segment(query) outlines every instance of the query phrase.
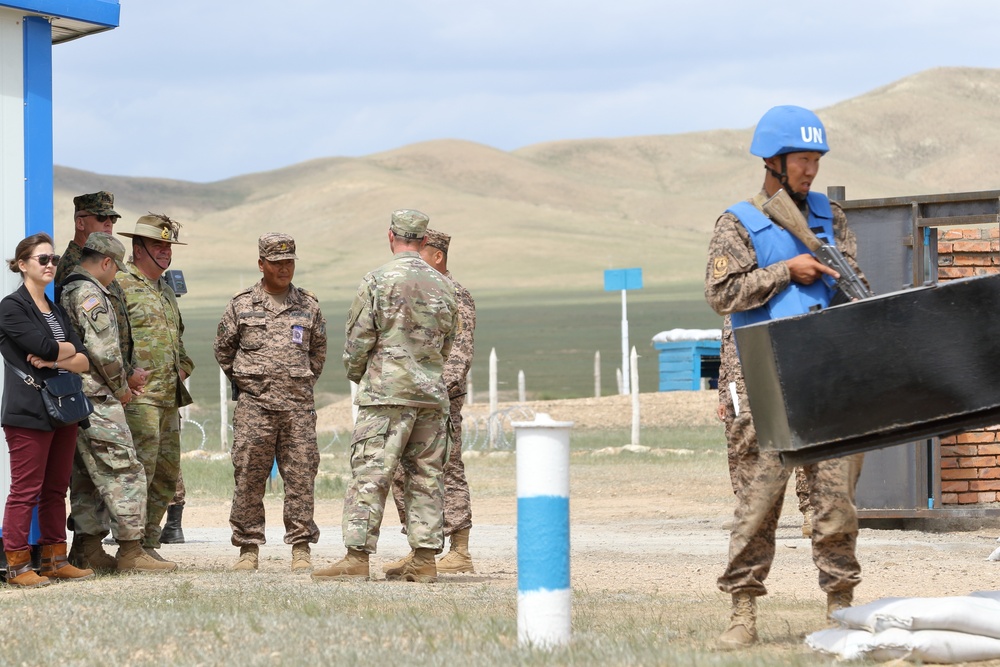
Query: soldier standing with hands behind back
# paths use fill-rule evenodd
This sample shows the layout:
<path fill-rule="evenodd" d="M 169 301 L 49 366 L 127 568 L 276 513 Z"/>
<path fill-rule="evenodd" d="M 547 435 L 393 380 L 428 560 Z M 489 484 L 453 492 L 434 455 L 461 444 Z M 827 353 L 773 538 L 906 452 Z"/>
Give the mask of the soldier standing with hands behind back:
<path fill-rule="evenodd" d="M 230 518 L 233 545 L 240 547 L 240 557 L 232 569 L 254 571 L 258 568 L 259 545 L 265 544 L 265 518 L 263 500 L 266 480 L 276 459 L 285 487 L 284 511 L 285 543 L 292 545 L 292 570 L 305 572 L 311 568 L 310 543 L 317 543 L 320 532 L 314 520 L 314 485 L 319 463 L 314 396 L 314 386 L 322 371 L 327 351 L 326 324 L 315 295 L 292 284 L 297 256 L 294 241 L 290 235 L 272 232 L 260 236 L 258 268 L 263 275 L 261 281 L 234 296 L 222 316 L 214 346 L 216 359 L 234 387 L 238 404 L 233 417 L 234 437 L 232 452 L 235 486 Z"/>

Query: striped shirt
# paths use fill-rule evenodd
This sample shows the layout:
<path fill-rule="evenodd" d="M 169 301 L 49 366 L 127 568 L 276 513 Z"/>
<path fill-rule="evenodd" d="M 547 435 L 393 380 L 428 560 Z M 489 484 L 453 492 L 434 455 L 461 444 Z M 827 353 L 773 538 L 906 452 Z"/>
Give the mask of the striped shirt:
<path fill-rule="evenodd" d="M 54 312 L 51 311 L 47 313 L 42 313 L 45 319 L 53 333 L 54 337 L 57 342 L 66 342 L 66 335 Z M 69 372 L 65 369 L 59 367 L 58 372 L 61 374 Z"/>

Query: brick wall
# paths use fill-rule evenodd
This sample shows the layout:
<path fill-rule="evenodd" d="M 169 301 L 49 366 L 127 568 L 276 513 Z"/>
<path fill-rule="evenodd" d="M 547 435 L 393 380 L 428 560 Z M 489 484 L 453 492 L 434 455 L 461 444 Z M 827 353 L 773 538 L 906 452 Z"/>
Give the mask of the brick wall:
<path fill-rule="evenodd" d="M 1000 503 L 1000 425 L 947 437 L 941 439 L 941 456 L 942 504 Z M 939 229 L 938 240 L 938 281 L 943 282 L 951 279 L 1000 273 L 1000 228 L 980 229 L 950 229 Z"/>

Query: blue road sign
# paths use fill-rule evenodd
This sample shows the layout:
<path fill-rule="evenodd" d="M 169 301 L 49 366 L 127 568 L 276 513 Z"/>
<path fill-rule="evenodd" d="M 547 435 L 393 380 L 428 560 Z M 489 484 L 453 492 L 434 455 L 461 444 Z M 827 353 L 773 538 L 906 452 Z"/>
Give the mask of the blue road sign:
<path fill-rule="evenodd" d="M 643 287 L 642 280 L 642 268 L 630 268 L 628 269 L 605 270 L 604 275 L 604 291 L 614 291 L 640 289 Z"/>

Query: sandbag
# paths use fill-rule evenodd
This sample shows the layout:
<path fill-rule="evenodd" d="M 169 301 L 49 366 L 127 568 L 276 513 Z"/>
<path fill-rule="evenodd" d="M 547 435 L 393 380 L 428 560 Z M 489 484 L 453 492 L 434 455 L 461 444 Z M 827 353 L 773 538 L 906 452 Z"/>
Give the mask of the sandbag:
<path fill-rule="evenodd" d="M 832 615 L 834 619 L 849 628 L 862 629 L 877 633 L 894 628 L 899 628 L 913 631 L 922 630 L 940 630 L 953 631 L 1000 639 L 1000 592 L 994 597 L 983 595 L 958 596 L 935 598 L 888 598 L 856 607 L 851 607 L 836 611 Z"/>
<path fill-rule="evenodd" d="M 806 637 L 806 644 L 814 650 L 846 660 L 868 659 L 878 661 L 884 661 L 901 659 L 913 662 L 948 664 L 996 659 L 1000 658 L 1000 639 L 944 630 L 921 630 L 913 632 L 899 628 L 893 628 L 877 633 L 857 629 L 839 628 L 819 631 Z"/>

